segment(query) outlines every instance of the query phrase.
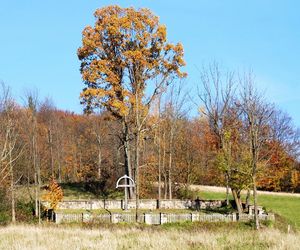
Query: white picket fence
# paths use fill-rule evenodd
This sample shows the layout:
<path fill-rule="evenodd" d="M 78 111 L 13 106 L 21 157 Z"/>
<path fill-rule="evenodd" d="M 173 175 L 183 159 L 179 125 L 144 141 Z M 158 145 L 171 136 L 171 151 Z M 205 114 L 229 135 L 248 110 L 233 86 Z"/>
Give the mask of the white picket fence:
<path fill-rule="evenodd" d="M 211 214 L 189 213 L 181 213 L 177 214 L 171 213 L 147 213 L 143 214 L 139 214 L 137 222 L 152 225 L 158 225 L 168 223 L 172 223 L 189 221 L 194 222 L 198 221 L 203 222 L 225 222 L 244 221 L 248 221 L 254 219 L 254 215 L 245 214 L 239 215 L 234 213 L 232 214 L 216 214 L 218 213 Z M 124 213 L 102 214 L 95 214 L 85 213 L 77 214 L 55 213 L 55 222 L 58 223 L 83 222 L 91 222 L 114 223 L 122 223 L 120 222 L 132 223 L 136 222 L 136 215 L 132 213 Z M 259 220 L 275 220 L 274 214 L 263 214 L 259 215 Z"/>

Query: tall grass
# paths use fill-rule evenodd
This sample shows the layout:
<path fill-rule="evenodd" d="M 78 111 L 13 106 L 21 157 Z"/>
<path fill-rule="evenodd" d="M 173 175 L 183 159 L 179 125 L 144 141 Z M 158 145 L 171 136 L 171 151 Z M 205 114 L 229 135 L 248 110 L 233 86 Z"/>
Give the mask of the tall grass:
<path fill-rule="evenodd" d="M 167 229 L 155 227 L 144 228 L 132 227 L 127 228 L 125 227 L 89 229 L 85 229 L 76 227 L 41 227 L 14 225 L 0 228 L 0 249 L 23 249 L 21 250 L 31 249 L 104 249 L 205 249 L 299 249 L 300 241 L 299 234 L 291 234 L 283 233 L 274 229 L 265 229 L 258 232 L 251 230 L 230 229 L 226 230 L 196 230 L 183 230 L 176 228 L 171 228 Z"/>

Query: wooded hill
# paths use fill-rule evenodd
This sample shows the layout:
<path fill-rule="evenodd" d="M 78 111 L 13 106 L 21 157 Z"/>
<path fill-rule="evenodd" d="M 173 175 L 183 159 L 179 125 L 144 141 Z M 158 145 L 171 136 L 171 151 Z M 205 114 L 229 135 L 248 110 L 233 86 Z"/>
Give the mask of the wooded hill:
<path fill-rule="evenodd" d="M 48 184 L 50 177 L 54 175 L 59 183 L 76 182 L 99 182 L 101 188 L 114 189 L 117 178 L 125 173 L 124 162 L 124 147 L 122 147 L 122 127 L 119 121 L 115 119 L 106 112 L 90 115 L 80 115 L 60 110 L 55 107 L 47 100 L 40 102 L 33 96 L 29 96 L 27 106 L 18 105 L 13 99 L 4 100 L 2 95 L 0 120 L 1 130 L 1 186 L 5 188 L 11 178 L 11 173 L 8 165 L 10 156 L 12 161 L 14 184 L 31 185 L 36 182 L 36 177 L 39 171 L 41 185 Z M 174 194 L 180 185 L 200 184 L 207 185 L 226 185 L 223 168 L 218 151 L 218 145 L 217 140 L 208 118 L 202 114 L 195 118 L 190 118 L 184 109 L 170 102 L 161 103 L 160 112 L 154 110 L 149 117 L 141 143 L 141 156 L 140 173 L 141 197 L 145 198 L 156 194 L 158 185 L 152 185 L 160 180 L 158 174 L 159 163 L 161 169 L 162 197 L 170 198 L 170 189 Z M 299 165 L 295 153 L 298 138 L 295 130 L 292 126 L 290 117 L 277 110 L 270 123 L 269 131 L 273 133 L 263 146 L 262 157 L 267 160 L 260 166 L 258 174 L 258 187 L 263 190 L 300 192 L 299 176 L 300 172 Z M 241 147 L 246 154 L 240 139 L 235 134 L 232 139 L 233 154 L 239 153 Z M 283 129 L 286 135 L 281 135 Z M 134 143 L 132 137 L 129 143 Z"/>

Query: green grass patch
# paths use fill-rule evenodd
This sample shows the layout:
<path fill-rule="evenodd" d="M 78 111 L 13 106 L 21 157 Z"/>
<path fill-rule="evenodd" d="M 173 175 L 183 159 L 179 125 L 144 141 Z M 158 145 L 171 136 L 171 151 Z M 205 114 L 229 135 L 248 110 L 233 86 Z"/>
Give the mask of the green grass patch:
<path fill-rule="evenodd" d="M 72 200 L 77 199 L 75 200 L 92 199 L 118 199 L 123 197 L 124 193 L 119 190 L 113 189 L 108 189 L 103 187 L 96 182 L 87 183 L 81 182 L 77 183 L 62 183 L 60 184 L 63 190 L 64 194 L 64 200 Z"/>
<path fill-rule="evenodd" d="M 224 192 L 214 192 L 202 191 L 198 193 L 198 197 L 199 195 L 200 199 L 211 200 L 225 200 L 226 198 L 226 193 Z M 233 199 L 232 195 L 230 193 L 229 198 L 229 199 Z"/>
<path fill-rule="evenodd" d="M 102 187 L 97 185 L 97 183 L 87 183 L 82 182 L 78 183 L 59 183 L 63 191 L 64 197 L 63 195 L 63 200 L 81 200 L 104 199 L 120 199 L 124 197 L 124 193 L 122 190 L 110 189 L 105 189 Z M 35 198 L 35 188 L 33 185 L 29 186 L 16 186 L 16 197 L 20 200 L 27 202 L 33 201 Z M 42 187 L 41 193 L 41 197 L 48 192 Z"/>
<path fill-rule="evenodd" d="M 269 195 L 262 194 L 258 195 L 258 204 L 262 206 L 269 212 L 272 212 L 279 215 L 276 219 L 280 221 L 280 227 L 286 227 L 287 223 L 299 230 L 300 230 L 300 197 L 287 196 L 283 195 Z M 226 199 L 226 192 L 211 192 L 206 191 L 204 192 L 199 192 L 199 196 L 203 199 Z M 245 200 L 245 195 L 243 195 L 241 199 Z M 230 193 L 230 199 L 232 199 L 232 195 Z"/>
<path fill-rule="evenodd" d="M 285 196 L 273 195 L 259 195 L 258 198 L 258 202 L 267 209 L 267 211 L 276 213 L 286 219 L 289 224 L 295 227 L 299 230 L 300 228 L 300 197 Z"/>

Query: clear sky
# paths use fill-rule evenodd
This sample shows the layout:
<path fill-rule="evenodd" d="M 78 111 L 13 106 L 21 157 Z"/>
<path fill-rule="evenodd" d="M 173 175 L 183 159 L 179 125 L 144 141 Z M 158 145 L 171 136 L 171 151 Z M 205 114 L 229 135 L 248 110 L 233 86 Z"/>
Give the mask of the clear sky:
<path fill-rule="evenodd" d="M 81 112 L 78 95 L 83 87 L 79 70 L 79 63 L 76 52 L 81 43 L 81 32 L 86 25 L 94 23 L 93 10 L 112 4 L 117 4 L 122 6 L 147 7 L 160 17 L 160 22 L 167 25 L 168 40 L 175 43 L 179 41 L 183 43 L 185 49 L 186 71 L 189 75 L 187 82 L 192 88 L 198 82 L 199 74 L 198 69 L 204 64 L 216 61 L 225 69 L 240 71 L 252 69 L 256 76 L 257 83 L 262 90 L 266 90 L 267 97 L 292 116 L 296 125 L 300 127 L 300 13 L 300 1 L 296 0 L 200 0 L 144 0 L 129 1 L 59 0 L 44 1 L 38 0 L 0 0 L 0 79 L 12 87 L 15 97 L 20 98 L 25 89 L 38 88 L 41 97 L 50 96 L 58 108 L 76 112 Z"/>

